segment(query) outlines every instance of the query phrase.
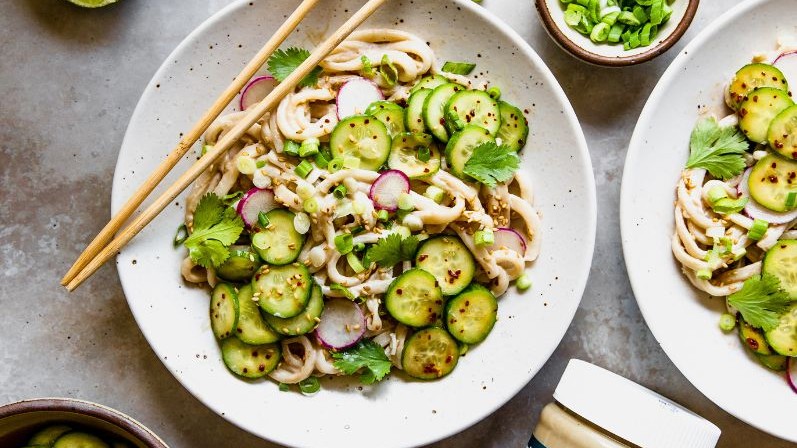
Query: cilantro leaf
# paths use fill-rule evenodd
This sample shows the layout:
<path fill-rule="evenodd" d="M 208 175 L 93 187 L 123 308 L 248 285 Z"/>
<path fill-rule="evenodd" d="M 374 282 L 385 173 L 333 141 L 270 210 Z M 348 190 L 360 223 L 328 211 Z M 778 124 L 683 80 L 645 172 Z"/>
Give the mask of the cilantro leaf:
<path fill-rule="evenodd" d="M 221 221 L 223 217 L 225 206 L 220 198 L 216 194 L 210 193 L 202 197 L 194 212 L 193 229 L 195 231 L 209 228 Z"/>
<path fill-rule="evenodd" d="M 307 49 L 291 47 L 286 50 L 278 49 L 269 59 L 267 63 L 268 70 L 279 82 L 283 81 L 307 59 L 310 57 L 311 53 Z M 316 67 L 299 83 L 299 87 L 310 87 L 316 85 L 318 81 L 318 77 L 323 69 Z"/>
<path fill-rule="evenodd" d="M 789 294 L 781 289 L 779 279 L 771 274 L 765 274 L 761 276 L 755 276 L 748 279 L 740 290 L 728 296 L 728 303 L 739 311 L 746 322 L 755 327 L 768 331 L 778 326 L 780 315 L 786 311 L 791 301 Z"/>
<path fill-rule="evenodd" d="M 713 117 L 699 120 L 690 137 L 690 156 L 686 164 L 686 168 L 705 168 L 712 176 L 722 179 L 727 179 L 741 173 L 746 167 L 744 156 L 748 148 L 748 144 L 744 135 L 734 127 L 720 127 Z"/>
<path fill-rule="evenodd" d="M 382 239 L 368 249 L 365 259 L 368 264 L 375 262 L 385 269 L 394 266 L 402 261 L 408 261 L 413 259 L 419 243 L 417 237 L 411 235 L 403 240 L 399 234 L 393 233 Z"/>
<path fill-rule="evenodd" d="M 243 230 L 244 226 L 242 219 L 215 194 L 209 193 L 201 199 L 194 214 L 194 230 L 183 243 L 189 251 L 189 255 L 195 263 L 207 268 L 220 266 L 230 256 L 227 247 L 235 243 Z"/>
<path fill-rule="evenodd" d="M 230 254 L 228 249 L 219 241 L 210 239 L 198 242 L 187 246 L 189 250 L 189 256 L 198 264 L 207 268 L 221 265 L 223 263 L 229 258 Z"/>
<path fill-rule="evenodd" d="M 333 365 L 342 372 L 347 375 L 351 375 L 357 372 L 358 370 L 363 369 L 360 379 L 365 384 L 371 384 L 377 381 L 381 381 L 390 371 L 392 367 L 392 363 L 385 353 L 383 348 L 371 340 L 362 340 L 354 347 L 345 351 L 337 352 L 332 352 Z"/>
<path fill-rule="evenodd" d="M 520 160 L 516 152 L 507 146 L 501 144 L 500 146 L 493 142 L 486 142 L 474 148 L 471 156 L 464 166 L 463 172 L 474 179 L 490 187 L 494 187 L 498 182 L 505 182 L 511 179 L 519 167 Z"/>

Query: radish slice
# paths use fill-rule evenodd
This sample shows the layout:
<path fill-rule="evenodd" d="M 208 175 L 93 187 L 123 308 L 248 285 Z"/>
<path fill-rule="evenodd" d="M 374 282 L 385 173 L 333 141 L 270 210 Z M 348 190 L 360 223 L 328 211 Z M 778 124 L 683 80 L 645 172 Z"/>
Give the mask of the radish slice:
<path fill-rule="evenodd" d="M 794 392 L 797 393 L 797 358 L 791 357 L 788 360 L 788 365 L 786 375 L 788 383 Z"/>
<path fill-rule="evenodd" d="M 752 168 L 749 168 L 744 174 L 737 189 L 741 197 L 748 197 L 748 202 L 744 209 L 745 213 L 750 217 L 754 219 L 761 219 L 773 225 L 788 223 L 797 218 L 797 209 L 786 212 L 777 212 L 770 210 L 756 202 L 750 195 L 748 181 Z"/>
<path fill-rule="evenodd" d="M 242 111 L 259 102 L 265 98 L 275 87 L 277 83 L 276 79 L 270 76 L 259 76 L 261 77 L 254 78 L 243 90 L 240 100 L 240 108 Z"/>
<path fill-rule="evenodd" d="M 386 210 L 391 212 L 397 210 L 398 206 L 399 198 L 402 193 L 409 193 L 410 189 L 410 181 L 406 174 L 398 170 L 389 170 L 384 172 L 375 180 L 370 189 L 369 196 L 376 208 Z"/>
<path fill-rule="evenodd" d="M 266 189 L 253 188 L 246 193 L 244 195 L 238 203 L 236 211 L 240 215 L 247 227 L 253 227 L 258 221 L 258 217 L 260 212 L 266 213 L 278 207 L 272 190 Z"/>
<path fill-rule="evenodd" d="M 520 233 L 513 229 L 509 228 L 499 228 L 494 233 L 494 243 L 491 245 L 490 250 L 497 250 L 502 248 L 506 248 L 514 251 L 523 256 L 526 252 L 526 243 L 524 238 Z"/>
<path fill-rule="evenodd" d="M 367 79 L 359 77 L 356 77 L 343 84 L 338 93 L 336 102 L 338 118 L 343 119 L 349 116 L 363 114 L 369 105 L 377 101 L 383 100 L 384 96 L 378 86 L 373 82 Z"/>
<path fill-rule="evenodd" d="M 788 82 L 797 85 L 797 50 L 792 50 L 781 54 L 774 60 L 773 64 L 781 71 Z M 790 85 L 790 90 L 794 90 L 795 86 Z"/>
<path fill-rule="evenodd" d="M 362 337 L 366 330 L 366 322 L 365 317 L 358 305 L 348 299 L 336 298 L 326 301 L 323 312 L 320 317 L 320 322 L 315 331 L 317 338 L 321 344 L 328 348 L 336 350 L 343 350 L 356 344 Z"/>

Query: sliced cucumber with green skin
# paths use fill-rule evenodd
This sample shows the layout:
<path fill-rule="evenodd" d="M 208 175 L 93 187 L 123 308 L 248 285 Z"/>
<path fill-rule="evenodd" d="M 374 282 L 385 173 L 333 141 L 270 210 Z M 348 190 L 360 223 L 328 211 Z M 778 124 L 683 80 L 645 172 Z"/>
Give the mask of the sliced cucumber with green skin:
<path fill-rule="evenodd" d="M 739 107 L 739 127 L 748 139 L 757 143 L 767 143 L 768 131 L 773 120 L 780 113 L 794 104 L 787 92 L 779 89 L 768 87 L 761 87 L 750 92 L 748 98 Z"/>
<path fill-rule="evenodd" d="M 769 249 L 765 256 L 762 269 L 763 273 L 773 275 L 779 279 L 781 288 L 788 293 L 793 300 L 797 300 L 797 240 L 779 240 L 776 245 Z"/>
<path fill-rule="evenodd" d="M 405 117 L 405 122 L 406 128 L 409 132 L 418 133 L 426 133 L 426 128 L 423 117 L 423 110 L 426 98 L 432 93 L 432 89 L 420 89 L 411 94 L 408 100 L 408 104 Z"/>
<path fill-rule="evenodd" d="M 394 280 L 389 287 L 385 297 L 385 306 L 389 314 L 399 322 L 412 327 L 422 327 L 439 323 L 443 310 L 444 300 L 442 292 L 438 285 L 437 281 L 433 275 L 421 269 L 416 268 L 405 272 Z"/>
<path fill-rule="evenodd" d="M 216 270 L 217 275 L 221 278 L 227 281 L 238 282 L 250 281 L 253 275 L 262 264 L 262 260 L 258 253 L 248 246 L 232 246 L 230 249 L 230 257 L 220 266 Z"/>
<path fill-rule="evenodd" d="M 388 159 L 388 166 L 392 169 L 400 170 L 410 178 L 420 178 L 432 175 L 439 170 L 441 163 L 441 156 L 437 145 L 431 135 L 420 133 L 403 133 L 396 136 L 393 140 L 390 155 Z M 429 152 L 429 159 L 424 162 L 418 158 L 420 148 L 428 148 Z"/>
<path fill-rule="evenodd" d="M 210 305 L 210 321 L 212 330 L 215 336 L 219 339 L 225 339 L 232 335 L 237 325 L 239 314 L 239 307 L 238 296 L 233 286 L 226 283 L 219 283 L 212 291 Z"/>
<path fill-rule="evenodd" d="M 449 170 L 457 176 L 461 178 L 466 177 L 463 171 L 465 165 L 472 155 L 474 148 L 484 143 L 495 141 L 488 131 L 478 126 L 467 126 L 458 132 L 453 134 L 446 147 L 445 154 L 447 163 Z"/>
<path fill-rule="evenodd" d="M 303 264 L 294 263 L 286 266 L 263 266 L 254 276 L 252 285 L 258 297 L 258 302 L 262 310 L 277 317 L 286 318 L 297 316 L 304 310 L 309 300 L 313 282 L 309 272 Z"/>
<path fill-rule="evenodd" d="M 270 315 L 265 316 L 269 326 L 275 331 L 283 335 L 290 336 L 297 336 L 309 333 L 317 327 L 321 315 L 324 309 L 324 298 L 321 289 L 318 285 L 314 285 L 311 294 L 310 299 L 305 308 L 299 315 L 291 318 L 281 318 Z"/>
<path fill-rule="evenodd" d="M 771 148 L 785 157 L 792 159 L 797 159 L 797 105 L 793 105 L 785 109 L 776 116 L 772 121 L 768 130 L 768 135 L 767 139 Z"/>
<path fill-rule="evenodd" d="M 76 431 L 72 432 L 69 432 L 58 438 L 52 446 L 54 448 L 110 448 L 108 444 L 103 441 L 98 437 L 84 432 Z"/>
<path fill-rule="evenodd" d="M 422 89 L 427 89 L 431 90 L 439 86 L 450 82 L 447 78 L 441 75 L 431 75 L 423 78 L 414 86 L 412 88 L 410 92 L 414 93 Z"/>
<path fill-rule="evenodd" d="M 527 142 L 529 131 L 528 121 L 520 109 L 506 102 L 501 101 L 499 104 L 499 109 L 501 121 L 501 126 L 496 137 L 501 139 L 503 145 L 505 145 L 516 151 L 521 150 Z"/>
<path fill-rule="evenodd" d="M 281 335 L 274 331 L 266 322 L 261 313 L 260 308 L 253 298 L 254 291 L 250 283 L 240 288 L 238 293 L 239 313 L 238 323 L 236 327 L 235 334 L 242 342 L 254 345 L 273 343 L 281 340 Z"/>
<path fill-rule="evenodd" d="M 416 255 L 416 267 L 432 274 L 437 281 L 441 290 L 444 295 L 454 295 L 464 290 L 471 282 L 475 274 L 476 266 L 474 259 L 470 251 L 457 236 L 449 235 L 444 235 L 427 239 L 420 247 Z"/>
<path fill-rule="evenodd" d="M 771 154 L 760 159 L 752 169 L 748 181 L 748 185 L 751 197 L 758 203 L 771 210 L 778 212 L 788 212 L 796 207 L 787 207 L 789 194 L 797 192 L 797 161 L 785 159 Z"/>
<path fill-rule="evenodd" d="M 435 88 L 424 101 L 423 113 L 424 123 L 430 133 L 443 142 L 447 142 L 449 138 L 445 117 L 445 107 L 449 100 L 458 92 L 465 90 L 465 87 L 455 83 L 446 83 Z"/>
<path fill-rule="evenodd" d="M 788 91 L 788 84 L 782 72 L 777 68 L 769 64 L 757 63 L 746 65 L 737 71 L 729 86 L 728 97 L 728 106 L 737 111 L 743 102 L 748 99 L 749 93 L 755 89 L 761 87 L 773 87 L 784 91 Z"/>
<path fill-rule="evenodd" d="M 273 265 L 285 265 L 293 262 L 298 258 L 305 240 L 305 236 L 296 231 L 294 225 L 295 214 L 286 209 L 275 209 L 270 211 L 265 215 L 269 223 L 265 228 L 252 235 L 252 246 L 266 263 Z"/>
<path fill-rule="evenodd" d="M 766 339 L 772 349 L 778 354 L 791 357 L 797 357 L 797 303 L 793 303 L 785 313 L 780 316 L 779 326 L 765 333 Z"/>
<path fill-rule="evenodd" d="M 492 330 L 497 319 L 498 304 L 494 295 L 487 289 L 479 285 L 474 285 L 448 301 L 446 307 L 446 324 L 449 332 L 455 339 L 466 344 L 475 344 L 484 340 Z"/>
<path fill-rule="evenodd" d="M 445 116 L 450 129 L 458 130 L 467 125 L 476 125 L 488 130 L 491 135 L 495 136 L 501 128 L 501 120 L 498 102 L 491 97 L 486 92 L 478 90 L 466 90 L 457 93 L 450 98 L 445 107 Z"/>
<path fill-rule="evenodd" d="M 739 324 L 739 330 L 738 332 L 740 340 L 744 346 L 748 348 L 752 352 L 758 355 L 769 355 L 773 354 L 766 340 L 763 332 L 759 329 L 753 327 L 743 320 L 740 319 Z"/>
<path fill-rule="evenodd" d="M 755 354 L 756 357 L 761 364 L 770 369 L 776 371 L 781 372 L 786 370 L 788 362 L 788 357 L 781 355 L 776 354 L 768 355 Z"/>
<path fill-rule="evenodd" d="M 32 436 L 28 443 L 29 446 L 50 446 L 62 435 L 72 430 L 71 426 L 63 425 L 54 425 L 43 428 Z"/>
<path fill-rule="evenodd" d="M 230 338 L 223 341 L 221 346 L 222 358 L 228 369 L 237 375 L 248 378 L 260 378 L 265 376 L 276 368 L 281 358 L 281 351 L 278 344 L 249 345 L 236 338 Z"/>
<path fill-rule="evenodd" d="M 424 380 L 432 380 L 441 378 L 449 374 L 457 365 L 460 350 L 456 341 L 444 329 L 437 327 L 429 327 L 418 331 L 411 336 L 405 343 L 402 355 L 402 366 L 404 371 L 412 377 Z"/>
<path fill-rule="evenodd" d="M 381 122 L 387 127 L 389 135 L 393 138 L 397 135 L 406 131 L 405 126 L 405 113 L 404 108 L 395 103 L 388 101 L 379 101 L 371 104 L 366 110 L 364 114 L 372 116 Z"/>
<path fill-rule="evenodd" d="M 359 168 L 376 171 L 385 163 L 389 154 L 391 142 L 387 127 L 380 121 L 369 115 L 355 115 L 340 121 L 334 129 L 330 138 L 330 151 L 334 157 L 353 157 L 360 160 Z"/>

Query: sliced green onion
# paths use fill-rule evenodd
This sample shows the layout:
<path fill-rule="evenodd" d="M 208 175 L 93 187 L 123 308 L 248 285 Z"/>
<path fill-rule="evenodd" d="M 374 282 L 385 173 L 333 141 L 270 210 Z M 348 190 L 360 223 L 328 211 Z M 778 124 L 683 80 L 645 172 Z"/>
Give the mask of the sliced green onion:
<path fill-rule="evenodd" d="M 366 230 L 364 226 L 360 225 L 357 226 L 351 229 L 351 234 L 355 236 L 362 233 Z"/>
<path fill-rule="evenodd" d="M 707 269 L 701 269 L 703 270 L 698 270 L 696 273 L 697 278 L 705 280 L 710 280 L 712 277 L 713 273 L 711 270 Z"/>
<path fill-rule="evenodd" d="M 358 258 L 354 252 L 349 252 L 346 256 L 347 261 L 349 265 L 356 274 L 363 272 L 365 268 Z"/>
<path fill-rule="evenodd" d="M 183 223 L 178 227 L 174 237 L 173 242 L 174 247 L 177 247 L 183 244 L 183 243 L 189 236 L 186 225 Z"/>
<path fill-rule="evenodd" d="M 279 383 L 278 387 L 280 392 L 288 392 L 290 389 L 289 385 L 284 383 Z"/>
<path fill-rule="evenodd" d="M 486 229 L 484 230 L 480 230 L 474 233 L 474 238 L 475 244 L 478 246 L 492 245 L 495 241 L 493 229 Z"/>
<path fill-rule="evenodd" d="M 583 16 L 587 14 L 587 10 L 583 6 L 571 3 L 568 6 L 564 13 L 564 19 L 567 25 L 573 27 L 577 27 L 581 22 Z"/>
<path fill-rule="evenodd" d="M 365 251 L 365 244 L 361 242 L 354 244 L 353 251 L 356 252 L 362 252 L 364 249 Z"/>
<path fill-rule="evenodd" d="M 299 149 L 299 157 L 307 157 L 318 154 L 319 152 L 320 141 L 316 138 L 309 138 L 302 143 Z"/>
<path fill-rule="evenodd" d="M 613 43 L 617 43 L 620 42 L 622 34 L 625 28 L 624 24 L 619 23 L 615 23 L 612 27 L 606 41 Z"/>
<path fill-rule="evenodd" d="M 316 199 L 317 198 L 312 197 L 305 200 L 304 199 L 303 206 L 303 210 L 308 213 L 314 213 L 318 212 L 319 208 L 319 205 Z"/>
<path fill-rule="evenodd" d="M 649 46 L 655 38 L 658 32 L 658 27 L 647 22 L 643 27 L 640 33 L 640 40 L 641 46 Z"/>
<path fill-rule="evenodd" d="M 640 24 L 648 21 L 648 16 L 645 11 L 641 6 L 635 6 L 632 11 L 634 17 L 638 20 Z"/>
<path fill-rule="evenodd" d="M 314 160 L 317 166 L 322 169 L 326 169 L 328 168 L 329 160 L 324 154 L 323 152 L 319 152 L 319 153 L 315 155 L 315 159 Z"/>
<path fill-rule="evenodd" d="M 742 247 L 738 249 L 733 249 L 732 248 L 731 253 L 733 256 L 733 261 L 737 261 L 743 258 L 747 253 L 746 248 Z"/>
<path fill-rule="evenodd" d="M 336 248 L 341 255 L 345 255 L 349 253 L 353 250 L 353 235 L 346 233 L 338 235 L 334 238 L 334 243 Z"/>
<path fill-rule="evenodd" d="M 343 159 L 343 167 L 350 169 L 357 169 L 360 167 L 361 161 L 358 157 L 350 156 L 345 156 Z"/>
<path fill-rule="evenodd" d="M 258 160 L 256 163 L 256 168 L 259 169 L 260 169 L 266 166 L 266 161 L 264 160 Z"/>
<path fill-rule="evenodd" d="M 379 210 L 377 213 L 377 219 L 380 221 L 385 222 L 389 220 L 389 212 L 386 210 Z"/>
<path fill-rule="evenodd" d="M 765 234 L 768 229 L 769 223 L 766 221 L 759 219 L 755 219 L 751 227 L 748 232 L 748 238 L 754 241 L 760 240 Z"/>
<path fill-rule="evenodd" d="M 346 197 L 347 193 L 348 192 L 346 186 L 341 184 L 336 187 L 333 191 L 333 196 L 337 199 L 343 199 Z"/>
<path fill-rule="evenodd" d="M 203 156 L 214 149 L 214 146 L 212 145 L 203 145 L 202 149 L 201 150 L 201 156 Z"/>
<path fill-rule="evenodd" d="M 736 213 L 740 211 L 747 205 L 748 201 L 748 197 L 741 197 L 737 199 L 725 198 L 720 199 L 713 204 L 711 204 L 711 208 L 717 213 L 725 215 Z"/>
<path fill-rule="evenodd" d="M 351 300 L 355 300 L 356 298 L 352 292 L 346 287 L 338 283 L 332 283 L 330 286 L 330 290 L 339 292 L 343 294 L 347 299 Z"/>
<path fill-rule="evenodd" d="M 445 120 L 448 125 L 452 127 L 456 130 L 460 130 L 464 128 L 466 124 L 459 116 L 457 112 L 453 110 L 448 110 L 445 114 Z"/>
<path fill-rule="evenodd" d="M 469 63 L 465 62 L 460 62 L 448 61 L 443 64 L 442 71 L 445 72 L 460 75 L 468 75 L 476 68 L 476 64 Z"/>
<path fill-rule="evenodd" d="M 610 25 L 603 22 L 599 22 L 601 23 L 596 24 L 590 34 L 590 40 L 597 43 L 605 42 L 608 38 L 611 29 Z"/>
<path fill-rule="evenodd" d="M 736 317 L 728 313 L 725 313 L 720 316 L 719 326 L 722 331 L 729 332 L 735 328 L 736 324 Z"/>
<path fill-rule="evenodd" d="M 318 378 L 313 376 L 311 376 L 303 380 L 298 383 L 299 388 L 302 394 L 307 395 L 311 395 L 317 393 L 321 388 L 320 382 Z"/>
<path fill-rule="evenodd" d="M 372 62 L 370 60 L 367 56 L 363 55 L 361 58 L 361 62 L 363 66 L 362 71 L 362 75 L 367 78 L 372 79 L 376 74 L 373 68 Z"/>
<path fill-rule="evenodd" d="M 797 192 L 789 192 L 787 196 L 786 202 L 785 204 L 786 208 L 790 209 L 794 207 L 797 202 Z"/>
<path fill-rule="evenodd" d="M 398 209 L 405 211 L 411 211 L 415 209 L 414 202 L 412 196 L 408 193 L 400 193 L 398 200 Z"/>
<path fill-rule="evenodd" d="M 303 235 L 309 232 L 310 226 L 311 226 L 311 222 L 310 218 L 308 214 L 303 212 L 298 212 L 294 217 L 293 224 L 295 230 L 299 233 Z"/>
<path fill-rule="evenodd" d="M 379 72 L 382 77 L 388 86 L 393 86 L 397 84 L 398 78 L 398 71 L 387 55 L 388 54 L 384 54 L 382 58 L 380 67 Z"/>
<path fill-rule="evenodd" d="M 238 191 L 233 193 L 228 194 L 221 198 L 222 202 L 223 202 L 227 205 L 231 205 L 237 201 L 243 196 L 244 192 L 242 191 Z"/>
<path fill-rule="evenodd" d="M 313 169 L 312 164 L 306 160 L 302 160 L 300 164 L 296 166 L 295 171 L 294 169 L 295 174 L 303 179 L 307 177 Z"/>
<path fill-rule="evenodd" d="M 641 22 L 633 12 L 629 11 L 622 11 L 617 18 L 618 22 L 631 26 L 640 26 Z"/>
<path fill-rule="evenodd" d="M 270 223 L 270 221 L 265 212 L 261 211 L 258 214 L 258 224 L 259 224 L 261 228 L 266 228 Z"/>
<path fill-rule="evenodd" d="M 335 157 L 328 162 L 327 169 L 330 173 L 333 173 L 339 171 L 344 168 L 343 167 L 343 163 L 344 161 L 342 157 Z"/>
<path fill-rule="evenodd" d="M 430 148 L 429 147 L 425 147 L 421 146 L 418 150 L 417 158 L 422 162 L 427 162 L 430 160 L 431 156 Z"/>
<path fill-rule="evenodd" d="M 236 160 L 236 166 L 239 172 L 246 175 L 253 175 L 257 168 L 256 163 L 254 159 L 248 156 L 244 155 L 239 155 Z"/>
<path fill-rule="evenodd" d="M 601 17 L 601 22 L 606 24 L 610 26 L 614 26 L 616 23 L 621 11 L 615 11 L 610 13 L 609 13 Z"/>
<path fill-rule="evenodd" d="M 302 199 L 307 199 L 313 196 L 315 192 L 315 188 L 308 183 L 301 183 L 297 186 L 296 191 L 297 195 Z"/>
<path fill-rule="evenodd" d="M 496 86 L 491 86 L 493 87 L 488 88 L 486 92 L 491 98 L 497 101 L 501 98 L 502 92 L 500 88 Z"/>
<path fill-rule="evenodd" d="M 429 185 L 425 191 L 423 195 L 428 198 L 439 204 L 442 202 L 445 196 L 445 191 L 442 189 L 434 185 Z"/>
<path fill-rule="evenodd" d="M 724 188 L 719 186 L 715 186 L 708 191 L 707 197 L 709 204 L 713 205 L 715 203 L 719 200 L 728 197 L 726 192 Z"/>
<path fill-rule="evenodd" d="M 531 278 L 525 273 L 519 277 L 516 282 L 516 287 L 521 291 L 525 291 L 531 288 L 532 286 L 532 282 Z"/>
<path fill-rule="evenodd" d="M 286 141 L 283 148 L 283 152 L 288 155 L 293 156 L 299 156 L 300 144 L 296 142 L 288 140 L 289 141 Z"/>

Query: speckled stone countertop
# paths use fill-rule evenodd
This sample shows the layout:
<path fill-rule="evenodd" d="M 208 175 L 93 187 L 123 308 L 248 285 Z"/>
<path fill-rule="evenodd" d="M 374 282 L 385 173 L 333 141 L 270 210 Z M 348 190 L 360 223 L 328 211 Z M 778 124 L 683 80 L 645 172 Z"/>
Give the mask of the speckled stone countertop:
<path fill-rule="evenodd" d="M 111 180 L 124 130 L 143 88 L 168 53 L 196 26 L 231 0 L 188 0 L 166 1 L 124 0 L 114 6 L 92 11 L 74 7 L 61 0 L 6 0 L 0 18 L 0 274 L 0 403 L 41 396 L 69 396 L 100 402 L 130 414 L 155 431 L 173 447 L 275 447 L 239 429 L 212 413 L 184 390 L 153 354 L 137 327 L 126 304 L 113 263 L 107 266 L 71 296 L 57 282 L 72 261 L 109 217 Z M 704 0 L 690 29 L 677 47 L 651 63 L 620 70 L 589 67 L 566 54 L 545 34 L 530 0 L 483 0 L 483 5 L 505 19 L 539 52 L 569 95 L 587 136 L 598 187 L 599 221 L 594 264 L 580 310 L 559 348 L 529 385 L 494 415 L 434 447 L 524 447 L 542 406 L 547 403 L 569 358 L 590 360 L 662 393 L 713 421 L 724 431 L 719 447 L 783 448 L 791 444 L 766 435 L 733 418 L 703 397 L 673 366 L 650 333 L 636 305 L 626 274 L 621 252 L 618 210 L 621 177 L 626 148 L 638 114 L 657 80 L 680 48 L 711 20 L 738 1 L 734 0 Z"/>

